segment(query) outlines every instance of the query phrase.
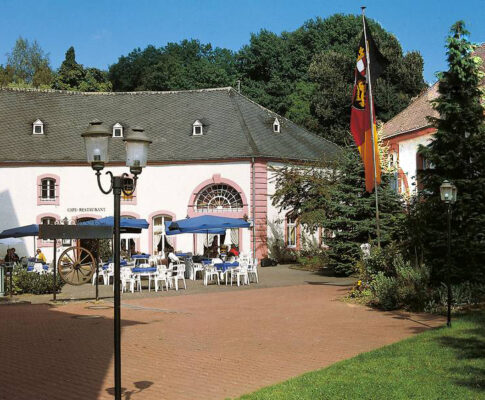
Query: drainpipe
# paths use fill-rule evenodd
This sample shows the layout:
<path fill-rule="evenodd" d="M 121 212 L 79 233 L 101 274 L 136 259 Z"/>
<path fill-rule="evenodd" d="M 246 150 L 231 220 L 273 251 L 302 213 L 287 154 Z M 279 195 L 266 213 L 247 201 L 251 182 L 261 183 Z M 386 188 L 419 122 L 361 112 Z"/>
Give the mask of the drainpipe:
<path fill-rule="evenodd" d="M 256 223 L 255 212 L 255 190 L 256 192 L 255 183 L 255 162 L 254 157 L 251 158 L 252 172 L 252 190 L 253 188 L 252 195 L 252 212 L 253 228 L 252 226 L 253 234 L 253 259 L 257 258 L 256 257 L 256 236 L 255 227 Z"/>

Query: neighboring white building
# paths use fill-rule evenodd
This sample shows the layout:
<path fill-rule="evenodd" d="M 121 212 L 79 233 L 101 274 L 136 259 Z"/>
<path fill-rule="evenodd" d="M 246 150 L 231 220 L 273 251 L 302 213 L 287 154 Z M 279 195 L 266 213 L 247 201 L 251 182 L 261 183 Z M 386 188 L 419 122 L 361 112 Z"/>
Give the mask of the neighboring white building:
<path fill-rule="evenodd" d="M 435 83 L 411 102 L 409 106 L 384 124 L 381 136 L 385 144 L 389 145 L 390 155 L 390 161 L 397 169 L 397 189 L 399 193 L 410 195 L 414 195 L 419 188 L 419 182 L 417 181 L 418 171 L 429 168 L 429 163 L 422 156 L 417 153 L 420 145 L 428 145 L 432 139 L 436 130 L 429 121 L 427 117 L 439 117 L 438 113 L 432 108 L 432 103 L 438 96 L 438 83 Z M 474 50 L 474 55 L 482 59 L 482 69 L 485 73 L 485 42 Z"/>
<path fill-rule="evenodd" d="M 123 138 L 129 134 L 133 126 L 140 124 L 153 142 L 150 148 L 148 165 L 139 177 L 135 195 L 131 198 L 122 199 L 121 214 L 128 217 L 146 218 L 151 227 L 133 238 L 137 250 L 153 253 L 166 245 L 163 222 L 206 214 L 245 218 L 254 220 L 254 229 L 243 229 L 226 232 L 225 242 L 237 244 L 242 252 L 251 252 L 255 243 L 257 258 L 267 256 L 268 221 L 280 220 L 289 247 L 298 249 L 300 230 L 296 223 L 272 206 L 270 196 L 274 189 L 270 180 L 270 165 L 290 161 L 305 161 L 335 154 L 337 146 L 311 133 L 253 102 L 230 88 L 174 92 L 85 93 L 48 90 L 0 89 L 0 133 L 2 140 L 0 151 L 0 230 L 35 223 L 71 223 L 113 215 L 113 195 L 103 195 L 98 188 L 94 172 L 87 163 L 82 135 L 91 120 L 99 119 L 112 130 L 110 162 L 106 169 L 118 174 L 125 172 Z M 167 238 L 168 243 L 178 250 L 201 253 L 206 242 L 205 235 L 184 234 Z M 15 246 L 19 255 L 34 254 L 34 239 L 25 237 L 23 244 Z M 35 246 L 42 248 L 47 257 L 51 259 L 53 243 L 36 240 Z M 59 242 L 60 250 L 69 244 Z"/>

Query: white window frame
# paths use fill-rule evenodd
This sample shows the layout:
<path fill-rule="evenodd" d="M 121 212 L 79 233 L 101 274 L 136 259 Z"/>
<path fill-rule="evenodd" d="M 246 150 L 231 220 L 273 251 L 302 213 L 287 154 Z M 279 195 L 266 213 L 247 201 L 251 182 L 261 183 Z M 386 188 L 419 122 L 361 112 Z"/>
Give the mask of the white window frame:
<path fill-rule="evenodd" d="M 56 179 L 51 177 L 41 178 L 40 199 L 42 201 L 55 201 L 57 193 L 56 187 L 57 185 Z M 46 191 L 47 196 L 43 198 L 43 194 L 44 190 Z M 54 194 L 53 198 L 52 196 L 51 198 L 50 193 L 53 189 Z M 46 188 L 44 189 L 44 183 L 46 184 Z"/>
<path fill-rule="evenodd" d="M 281 125 L 278 119 L 279 118 L 275 118 L 274 122 L 273 123 L 273 132 L 278 133 L 282 132 L 281 131 Z"/>
<path fill-rule="evenodd" d="M 287 215 L 286 220 L 286 247 L 289 248 L 296 248 L 297 246 L 297 223 L 296 218 L 293 218 Z M 290 234 L 293 228 L 294 235 Z M 294 242 L 291 240 L 294 239 Z"/>
<path fill-rule="evenodd" d="M 203 124 L 198 120 L 197 120 L 193 123 L 193 127 L 192 134 L 194 136 L 202 136 L 203 134 Z M 197 132 L 197 128 L 200 128 L 200 132 Z"/>
<path fill-rule="evenodd" d="M 123 126 L 119 123 L 117 123 L 113 125 L 112 133 L 112 137 L 117 138 L 122 138 L 124 135 L 124 131 Z M 118 130 L 118 128 L 121 132 L 121 135 L 115 135 L 116 130 Z"/>
<path fill-rule="evenodd" d="M 43 122 L 39 119 L 38 119 L 33 123 L 32 134 L 35 135 L 43 135 L 44 133 L 44 126 Z M 40 127 L 40 132 L 36 132 L 36 127 Z"/>
<path fill-rule="evenodd" d="M 151 238 L 153 246 L 153 252 L 154 254 L 159 251 L 157 250 L 158 242 L 162 241 L 162 246 L 161 251 L 163 255 L 165 251 L 165 236 L 166 238 L 165 222 L 172 221 L 175 219 L 171 216 L 166 214 L 158 214 L 152 218 L 151 222 L 153 227 L 152 238 Z M 155 224 L 155 220 L 161 218 L 161 224 Z M 157 243 L 155 243 L 155 237 L 159 238 Z"/>

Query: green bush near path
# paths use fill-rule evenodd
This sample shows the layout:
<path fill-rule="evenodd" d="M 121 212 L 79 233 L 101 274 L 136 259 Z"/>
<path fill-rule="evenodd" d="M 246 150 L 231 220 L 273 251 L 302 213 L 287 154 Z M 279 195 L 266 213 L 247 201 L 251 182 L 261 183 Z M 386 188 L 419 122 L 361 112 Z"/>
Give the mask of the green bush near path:
<path fill-rule="evenodd" d="M 413 399 L 426 400 L 443 399 L 464 400 L 485 399 L 485 312 L 481 311 L 458 317 L 453 321 L 452 328 L 443 327 L 425 332 L 416 336 L 373 351 L 361 354 L 351 359 L 340 362 L 321 370 L 314 371 L 278 384 L 241 397 L 240 400 L 286 400 L 290 399 L 307 400 L 354 400 L 406 400 Z"/>

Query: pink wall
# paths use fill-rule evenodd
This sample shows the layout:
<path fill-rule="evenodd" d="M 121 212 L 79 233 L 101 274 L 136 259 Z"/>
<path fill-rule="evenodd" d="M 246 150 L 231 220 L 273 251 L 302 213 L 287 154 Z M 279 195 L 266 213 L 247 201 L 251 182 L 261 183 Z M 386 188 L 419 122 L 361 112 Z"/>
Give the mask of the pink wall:
<path fill-rule="evenodd" d="M 267 162 L 264 160 L 256 160 L 254 164 L 255 177 L 254 188 L 253 187 L 253 181 L 251 175 L 251 200 L 253 200 L 253 191 L 255 196 L 255 214 L 253 217 L 253 210 L 251 206 L 251 213 L 255 226 L 256 250 L 256 258 L 261 259 L 267 257 L 268 253 L 267 244 L 267 179 Z M 251 249 L 253 249 L 253 231 L 251 228 Z"/>

